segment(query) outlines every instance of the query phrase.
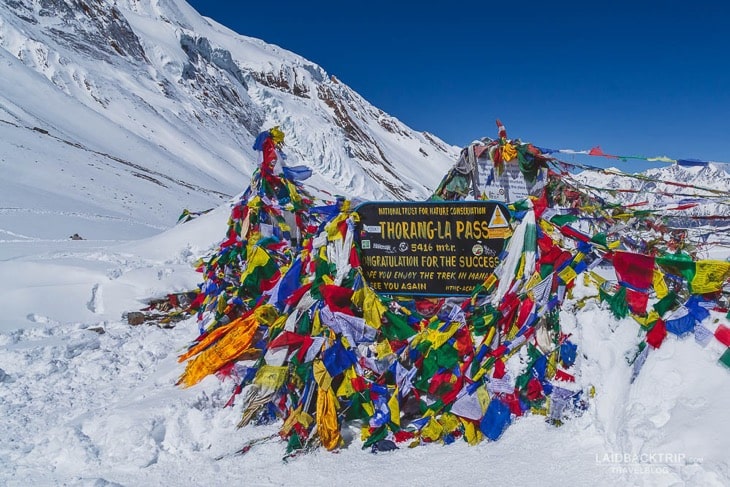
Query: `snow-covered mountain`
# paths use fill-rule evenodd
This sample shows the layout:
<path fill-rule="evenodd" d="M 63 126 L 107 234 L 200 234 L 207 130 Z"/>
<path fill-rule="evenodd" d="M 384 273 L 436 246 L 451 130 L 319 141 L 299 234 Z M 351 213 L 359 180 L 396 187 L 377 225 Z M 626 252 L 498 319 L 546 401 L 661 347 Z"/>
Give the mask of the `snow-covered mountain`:
<path fill-rule="evenodd" d="M 29 193 L 37 195 L 37 207 L 23 210 L 25 219 L 32 215 L 42 228 L 59 219 L 91 219 L 99 223 L 95 238 L 120 238 L 128 234 L 147 235 L 172 225 L 183 209 L 201 210 L 219 205 L 246 187 L 258 158 L 251 146 L 257 133 L 277 124 L 287 133 L 286 150 L 291 165 L 306 164 L 314 170 L 311 186 L 347 196 L 374 199 L 421 199 L 429 195 L 453 161 L 457 150 L 430 134 L 416 132 L 368 102 L 321 67 L 297 55 L 257 39 L 241 36 L 200 15 L 183 0 L 8 0 L 0 4 L 0 150 L 2 206 L 6 215 Z M 63 238 L 74 229 L 71 221 L 54 237 Z"/>
<path fill-rule="evenodd" d="M 730 187 L 730 174 L 726 165 L 722 164 L 709 163 L 701 166 L 688 166 L 672 165 L 646 171 L 637 177 L 622 175 L 620 169 L 609 169 L 601 172 L 584 171 L 574 176 L 576 180 L 590 187 L 602 190 L 597 193 L 608 202 L 631 205 L 638 205 L 636 209 L 667 209 L 666 215 L 680 218 L 687 215 L 698 216 L 730 215 L 730 202 L 727 198 L 727 192 Z M 684 205 L 696 205 L 680 211 L 671 210 Z M 712 220 L 705 223 L 712 224 Z M 724 225 L 725 221 L 719 222 Z"/>

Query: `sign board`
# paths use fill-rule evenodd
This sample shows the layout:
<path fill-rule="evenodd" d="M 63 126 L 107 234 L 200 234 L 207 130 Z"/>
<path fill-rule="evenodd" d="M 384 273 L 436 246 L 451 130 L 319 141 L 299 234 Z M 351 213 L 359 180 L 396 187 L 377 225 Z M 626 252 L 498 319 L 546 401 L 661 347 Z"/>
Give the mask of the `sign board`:
<path fill-rule="evenodd" d="M 424 202 L 420 203 L 382 202 L 365 203 L 355 208 L 360 220 L 356 223 L 356 232 L 359 243 L 361 263 L 365 280 L 378 293 L 401 295 L 468 295 L 490 275 L 500 262 L 499 257 L 504 248 L 505 241 L 512 233 L 509 221 L 509 212 L 504 204 L 492 201 L 470 201 L 466 202 Z"/>
<path fill-rule="evenodd" d="M 547 181 L 547 169 L 543 168 L 538 172 L 536 180 L 531 183 L 526 181 L 516 161 L 505 163 L 503 172 L 497 177 L 493 163 L 488 157 L 488 151 L 484 151 L 477 161 L 479 176 L 479 191 L 485 199 L 509 203 L 525 199 L 530 195 L 539 196 Z"/>

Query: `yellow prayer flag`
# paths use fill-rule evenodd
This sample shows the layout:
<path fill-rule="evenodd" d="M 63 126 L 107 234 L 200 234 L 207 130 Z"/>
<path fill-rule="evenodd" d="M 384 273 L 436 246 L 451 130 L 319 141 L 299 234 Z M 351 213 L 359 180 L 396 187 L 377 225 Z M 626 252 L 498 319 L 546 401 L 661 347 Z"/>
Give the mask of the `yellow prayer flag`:
<path fill-rule="evenodd" d="M 455 415 L 448 412 L 444 412 L 439 419 L 439 423 L 440 423 L 445 433 L 450 433 L 457 429 L 460 423 L 459 418 Z"/>
<path fill-rule="evenodd" d="M 332 378 L 328 372 L 321 359 L 316 359 L 313 363 L 313 372 L 314 378 L 321 391 L 329 391 L 331 387 L 332 382 Z"/>
<path fill-rule="evenodd" d="M 336 395 L 338 397 L 349 397 L 353 395 L 356 391 L 352 385 L 352 379 L 358 377 L 352 366 L 344 371 L 343 375 L 343 379 L 340 385 L 337 390 Z"/>
<path fill-rule="evenodd" d="M 498 280 L 496 276 L 494 274 L 490 274 L 490 275 L 486 280 L 484 284 L 484 288 L 488 291 L 497 281 Z"/>
<path fill-rule="evenodd" d="M 375 349 L 378 359 L 383 359 L 387 356 L 393 353 L 393 351 L 388 340 L 382 340 L 375 345 Z"/>
<path fill-rule="evenodd" d="M 363 311 L 363 317 L 367 325 L 378 330 L 381 327 L 383 314 L 385 313 L 387 309 L 377 294 L 372 289 L 365 285 L 362 289 L 364 290 L 364 298 L 362 307 Z"/>
<path fill-rule="evenodd" d="M 514 274 L 517 276 L 523 276 L 526 263 L 526 255 L 524 252 L 520 257 L 517 272 Z"/>
<path fill-rule="evenodd" d="M 464 420 L 462 417 L 461 422 L 464 429 L 464 435 L 467 442 L 470 446 L 474 446 L 481 442 L 483 437 L 481 432 L 476 423 L 470 421 Z"/>
<path fill-rule="evenodd" d="M 235 359 L 250 348 L 258 328 L 259 324 L 269 324 L 275 320 L 277 316 L 276 309 L 269 305 L 263 305 L 251 315 L 235 320 L 220 330 L 216 330 L 197 345 L 180 358 L 181 361 L 199 352 L 197 356 L 187 364 L 185 371 L 179 379 L 186 387 L 196 384 L 205 377 L 219 370 L 222 366 Z M 214 339 L 219 337 L 213 344 Z"/>
<path fill-rule="evenodd" d="M 288 366 L 281 366 L 263 365 L 257 373 L 254 379 L 254 383 L 259 385 L 263 388 L 274 390 L 279 389 L 285 381 L 288 370 Z"/>
<path fill-rule="evenodd" d="M 567 284 L 571 283 L 577 276 L 577 274 L 573 268 L 569 266 L 568 266 L 558 273 L 559 277 Z"/>
<path fill-rule="evenodd" d="M 331 389 L 325 390 L 320 389 L 317 394 L 316 421 L 318 433 L 323 446 L 328 450 L 331 451 L 340 446 L 343 441 L 340 433 L 336 410 L 337 400 Z"/>
<path fill-rule="evenodd" d="M 271 258 L 265 250 L 259 246 L 253 246 L 253 247 L 248 254 L 246 269 L 241 273 L 240 282 L 243 283 L 250 274 L 256 269 L 264 266 L 270 262 Z"/>
<path fill-rule="evenodd" d="M 542 281 L 542 278 L 539 272 L 535 271 L 533 274 L 527 282 L 524 287 L 528 292 L 531 290 L 538 284 Z"/>
<path fill-rule="evenodd" d="M 423 334 L 425 334 L 425 339 L 429 341 L 432 345 L 432 349 L 437 349 L 449 340 L 458 330 L 460 326 L 460 322 L 456 321 L 452 321 L 447 327 L 444 331 L 440 331 L 432 329 L 428 329 L 424 330 Z"/>
<path fill-rule="evenodd" d="M 656 293 L 657 298 L 661 299 L 668 295 L 669 291 L 666 283 L 664 277 L 664 275 L 660 269 L 655 268 L 653 272 L 653 287 Z"/>
<path fill-rule="evenodd" d="M 593 271 L 589 271 L 587 275 L 596 286 L 600 288 L 601 287 L 603 283 L 607 282 L 607 280 L 595 272 Z"/>
<path fill-rule="evenodd" d="M 546 379 L 552 379 L 555 375 L 557 371 L 557 367 L 558 349 L 549 354 L 547 363 L 546 374 Z"/>
<path fill-rule="evenodd" d="M 551 235 L 553 230 L 553 225 L 549 222 L 545 220 L 541 219 L 539 219 L 538 223 L 541 228 L 546 235 Z"/>
<path fill-rule="evenodd" d="M 289 409 L 289 413 L 284 422 L 280 430 L 280 434 L 287 437 L 289 433 L 298 420 L 299 413 L 301 412 L 302 406 L 300 405 L 294 410 Z"/>
<path fill-rule="evenodd" d="M 341 213 L 329 223 L 325 227 L 328 237 L 329 241 L 341 240 L 343 237 L 339 229 L 339 225 L 342 221 L 347 219 L 348 215 L 345 212 Z"/>
<path fill-rule="evenodd" d="M 487 409 L 491 400 L 486 386 L 480 386 L 476 391 L 477 396 L 479 400 L 483 414 Z"/>
<path fill-rule="evenodd" d="M 311 335 L 314 336 L 321 336 L 324 328 L 323 327 L 321 322 L 319 310 L 315 310 L 314 316 L 312 324 L 312 330 Z"/>
<path fill-rule="evenodd" d="M 421 437 L 428 439 L 431 441 L 436 441 L 440 439 L 443 432 L 443 428 L 439 422 L 435 418 L 431 417 L 430 421 L 421 429 Z"/>
<path fill-rule="evenodd" d="M 309 427 L 315 419 L 305 411 L 300 411 L 298 418 L 299 423 L 301 423 L 305 428 L 309 428 Z"/>
<path fill-rule="evenodd" d="M 660 317 L 656 310 L 651 309 L 648 314 L 648 315 L 644 317 L 636 315 L 631 313 L 632 318 L 640 324 L 644 329 L 648 328 L 651 324 L 655 323 Z"/>
<path fill-rule="evenodd" d="M 715 260 L 701 260 L 696 262 L 695 275 L 691 283 L 691 289 L 694 294 L 704 294 L 719 291 L 730 274 L 730 262 Z"/>
<path fill-rule="evenodd" d="M 517 157 L 517 149 L 513 145 L 509 143 L 505 143 L 501 148 L 502 157 L 504 162 L 509 162 L 513 160 Z"/>
<path fill-rule="evenodd" d="M 398 399 L 398 388 L 396 387 L 388 402 L 388 406 L 390 411 L 391 421 L 393 423 L 400 428 L 400 411 Z"/>

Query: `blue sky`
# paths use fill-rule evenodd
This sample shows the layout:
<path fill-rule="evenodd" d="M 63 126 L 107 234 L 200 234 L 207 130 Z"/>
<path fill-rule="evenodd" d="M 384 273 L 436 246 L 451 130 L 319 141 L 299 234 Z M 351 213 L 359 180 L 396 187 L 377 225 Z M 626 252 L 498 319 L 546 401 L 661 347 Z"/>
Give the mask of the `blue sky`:
<path fill-rule="evenodd" d="M 391 2 L 372 0 L 365 2 L 303 1 L 245 2 L 198 0 L 189 2 L 196 10 L 240 33 L 284 47 L 316 63 L 360 93 L 365 99 L 417 130 L 431 132 L 448 142 L 462 147 L 474 139 L 496 135 L 495 119 L 500 117 L 510 135 L 549 148 L 589 149 L 599 144 L 604 152 L 623 155 L 664 156 L 730 162 L 730 36 L 725 25 L 730 9 L 724 2 L 651 1 L 573 2 L 506 1 L 500 2 Z M 610 162 L 631 171 L 647 168 L 639 162 Z M 601 158 L 590 158 L 591 163 L 606 165 Z"/>

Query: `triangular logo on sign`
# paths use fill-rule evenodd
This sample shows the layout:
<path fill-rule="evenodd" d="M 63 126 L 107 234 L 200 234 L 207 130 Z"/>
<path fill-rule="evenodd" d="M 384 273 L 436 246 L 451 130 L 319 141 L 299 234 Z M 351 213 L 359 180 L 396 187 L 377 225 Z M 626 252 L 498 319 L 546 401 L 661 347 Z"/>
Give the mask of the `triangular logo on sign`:
<path fill-rule="evenodd" d="M 509 227 L 508 221 L 502 211 L 500 206 L 495 206 L 495 210 L 491 218 L 489 223 L 488 228 L 505 228 Z"/>

